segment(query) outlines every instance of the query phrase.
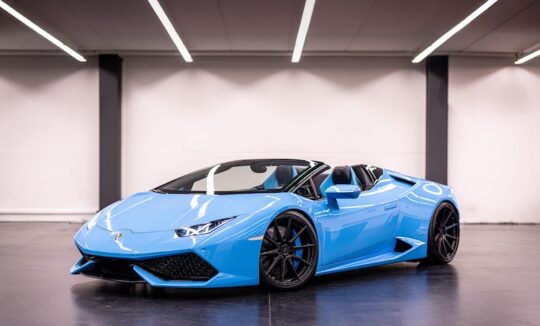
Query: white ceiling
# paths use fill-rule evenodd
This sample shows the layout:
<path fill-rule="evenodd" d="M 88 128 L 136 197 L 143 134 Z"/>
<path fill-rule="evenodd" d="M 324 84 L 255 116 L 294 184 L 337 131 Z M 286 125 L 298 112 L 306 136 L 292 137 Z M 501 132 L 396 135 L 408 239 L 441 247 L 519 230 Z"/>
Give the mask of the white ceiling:
<path fill-rule="evenodd" d="M 317 0 L 305 45 L 305 52 L 353 53 L 413 53 L 425 47 L 483 3 L 486 0 Z M 161 0 L 160 2 L 190 51 L 195 54 L 231 52 L 291 53 L 293 47 L 305 0 Z M 69 45 L 84 52 L 116 52 L 145 51 L 158 53 L 174 52 L 174 46 L 146 0 L 4 0 L 10 5 Z M 540 0 L 499 0 L 495 5 L 441 47 L 438 53 L 476 52 L 500 54 L 519 53 L 540 44 Z M 0 52 L 57 51 L 55 47 L 0 9 Z"/>

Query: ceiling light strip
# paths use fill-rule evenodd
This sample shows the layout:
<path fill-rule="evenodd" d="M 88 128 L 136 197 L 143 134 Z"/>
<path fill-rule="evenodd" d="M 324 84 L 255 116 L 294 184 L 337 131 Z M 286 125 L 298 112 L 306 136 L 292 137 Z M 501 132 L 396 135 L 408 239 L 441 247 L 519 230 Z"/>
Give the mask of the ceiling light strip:
<path fill-rule="evenodd" d="M 173 26 L 168 17 L 159 3 L 158 0 L 148 0 L 149 3 L 158 17 L 164 27 L 178 50 L 186 62 L 193 62 L 191 55 Z"/>
<path fill-rule="evenodd" d="M 50 34 L 24 16 L 7 4 L 4 1 L 0 0 L 0 7 L 24 24 L 49 41 L 73 57 L 80 62 L 86 62 L 86 59 L 81 55 L 63 43 L 55 37 Z"/>
<path fill-rule="evenodd" d="M 445 42 L 465 27 L 470 23 L 476 18 L 488 9 L 499 0 L 489 0 L 483 4 L 472 13 L 459 23 L 451 29 L 444 34 L 438 39 L 415 57 L 412 61 L 414 63 L 419 63 Z"/>
<path fill-rule="evenodd" d="M 309 27 L 315 3 L 315 0 L 306 0 L 302 17 L 299 29 L 296 40 L 295 46 L 293 51 L 292 60 L 293 63 L 298 63 L 300 60 L 305 41 Z"/>
<path fill-rule="evenodd" d="M 537 50 L 529 54 L 523 56 L 514 62 L 516 64 L 522 64 L 538 56 L 540 56 L 540 49 Z"/>

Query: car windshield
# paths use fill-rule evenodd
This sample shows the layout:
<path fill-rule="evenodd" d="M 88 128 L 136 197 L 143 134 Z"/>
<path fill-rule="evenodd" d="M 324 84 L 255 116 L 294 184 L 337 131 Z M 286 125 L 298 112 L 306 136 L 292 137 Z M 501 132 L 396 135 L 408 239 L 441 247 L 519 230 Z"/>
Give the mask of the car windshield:
<path fill-rule="evenodd" d="M 316 162 L 300 160 L 286 160 L 274 159 L 272 160 L 247 160 L 228 162 L 209 167 L 186 175 L 165 184 L 155 189 L 156 192 L 171 193 L 202 193 L 210 195 L 217 194 L 273 192 L 279 192 L 289 184 L 303 172 L 308 168 L 315 166 Z"/>

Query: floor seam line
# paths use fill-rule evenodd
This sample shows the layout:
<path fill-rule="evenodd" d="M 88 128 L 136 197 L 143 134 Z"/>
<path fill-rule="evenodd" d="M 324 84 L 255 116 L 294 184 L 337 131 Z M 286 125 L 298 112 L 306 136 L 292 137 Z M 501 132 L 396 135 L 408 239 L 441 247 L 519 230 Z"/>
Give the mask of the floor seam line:
<path fill-rule="evenodd" d="M 271 315 L 271 304 L 270 291 L 268 294 L 268 317 L 269 315 L 268 325 L 271 326 L 272 322 Z"/>

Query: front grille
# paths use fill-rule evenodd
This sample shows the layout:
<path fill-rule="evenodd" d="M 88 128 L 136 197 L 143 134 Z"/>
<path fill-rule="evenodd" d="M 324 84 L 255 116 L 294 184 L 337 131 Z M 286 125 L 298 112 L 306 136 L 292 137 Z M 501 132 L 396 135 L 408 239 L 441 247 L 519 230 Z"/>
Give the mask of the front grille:
<path fill-rule="evenodd" d="M 165 280 L 182 280 L 207 281 L 217 274 L 217 270 L 196 254 L 192 253 L 188 253 L 182 255 L 166 257 L 148 260 L 140 261 L 137 265 L 151 272 L 157 276 Z"/>
<path fill-rule="evenodd" d="M 83 258 L 84 261 L 93 260 L 95 263 L 92 269 L 87 269 L 80 272 L 89 276 L 112 280 L 131 282 L 140 282 L 144 280 L 133 270 L 133 261 L 122 259 L 84 255 Z"/>
<path fill-rule="evenodd" d="M 107 279 L 131 282 L 138 282 L 143 281 L 139 275 L 133 270 L 133 264 L 141 267 L 162 279 L 169 281 L 176 280 L 207 281 L 216 275 L 218 271 L 203 259 L 194 253 L 186 253 L 186 254 L 141 260 L 133 260 L 83 255 L 83 261 L 91 260 L 95 261 L 94 268 L 82 271 L 85 275 Z"/>

